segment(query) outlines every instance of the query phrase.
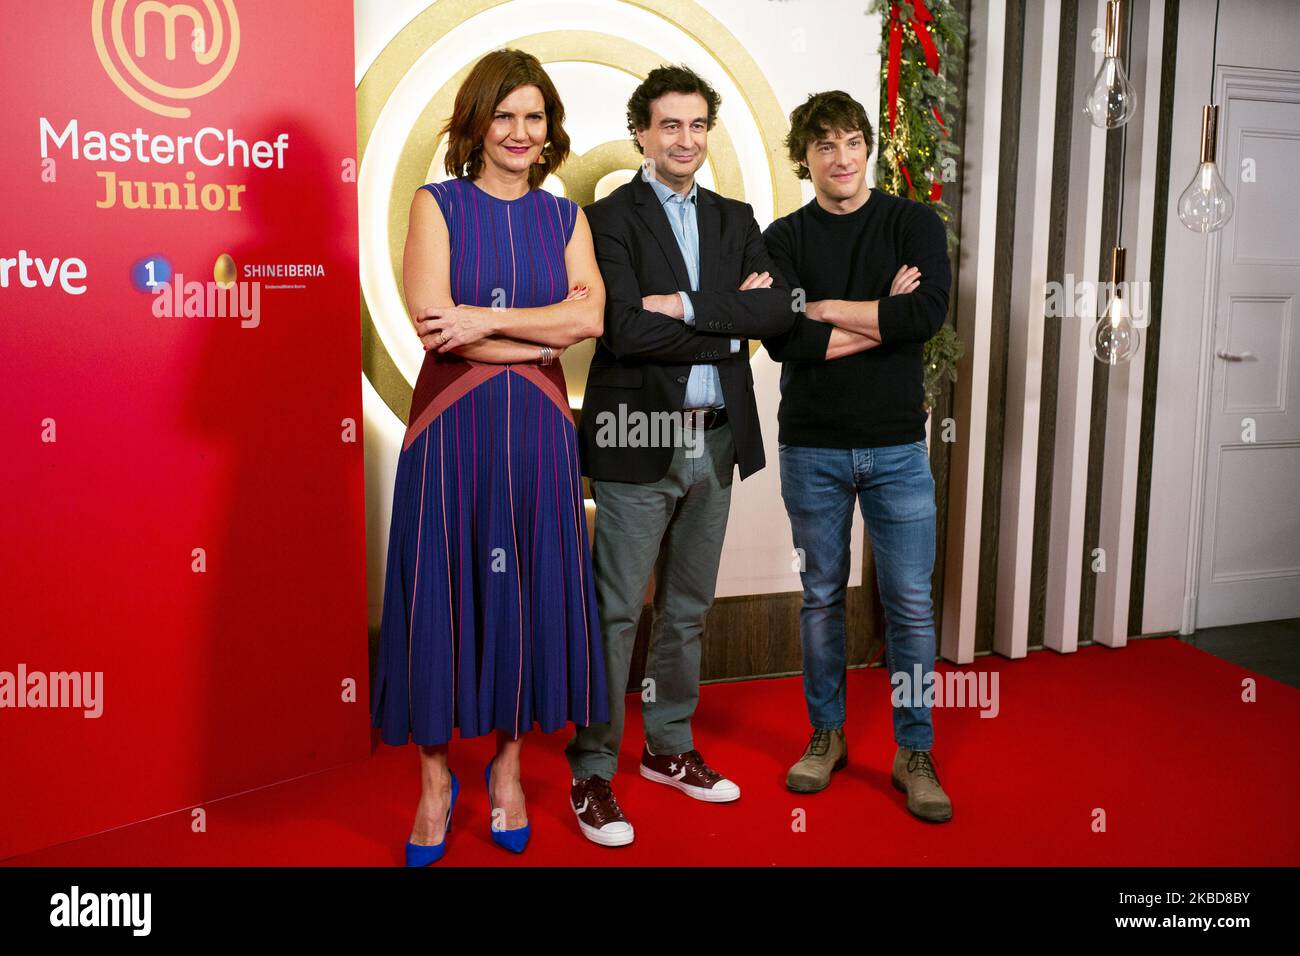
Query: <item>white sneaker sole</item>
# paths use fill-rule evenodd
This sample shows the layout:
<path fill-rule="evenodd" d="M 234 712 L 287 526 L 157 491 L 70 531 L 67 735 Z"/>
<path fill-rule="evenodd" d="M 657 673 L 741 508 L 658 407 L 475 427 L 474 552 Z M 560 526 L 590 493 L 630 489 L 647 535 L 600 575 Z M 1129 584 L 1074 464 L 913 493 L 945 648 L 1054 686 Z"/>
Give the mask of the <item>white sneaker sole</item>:
<path fill-rule="evenodd" d="M 737 800 L 740 795 L 740 789 L 733 784 L 734 789 L 729 789 L 721 791 L 688 785 L 677 779 L 649 769 L 643 765 L 639 765 L 639 770 L 642 777 L 652 781 L 672 786 L 694 799 L 706 802 L 731 802 Z"/>
<path fill-rule="evenodd" d="M 574 812 L 582 833 L 587 839 L 599 845 L 613 847 L 627 845 L 634 841 L 634 830 L 629 823 L 626 832 L 617 832 L 611 833 L 602 831 L 583 822 Z"/>

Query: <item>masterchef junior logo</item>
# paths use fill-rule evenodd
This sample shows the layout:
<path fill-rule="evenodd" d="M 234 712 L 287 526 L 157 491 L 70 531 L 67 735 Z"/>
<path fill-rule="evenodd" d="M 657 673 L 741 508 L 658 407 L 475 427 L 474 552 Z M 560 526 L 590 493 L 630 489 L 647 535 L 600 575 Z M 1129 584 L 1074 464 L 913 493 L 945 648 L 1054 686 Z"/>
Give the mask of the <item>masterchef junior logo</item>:
<path fill-rule="evenodd" d="M 283 168 L 290 138 L 283 132 L 270 139 L 247 139 L 232 129 L 206 125 L 180 133 L 154 133 L 145 128 L 104 130 L 80 118 L 40 116 L 38 129 L 43 182 L 57 182 L 59 161 L 88 162 L 98 166 L 95 206 L 99 209 L 228 212 L 243 212 L 246 184 L 238 182 L 203 182 L 203 168 L 236 170 Z M 236 63 L 240 44 L 239 20 L 232 0 L 200 0 L 199 4 L 150 0 L 96 0 L 92 5 L 92 37 L 101 64 L 113 84 L 133 102 L 156 115 L 183 120 L 191 118 L 191 103 L 223 84 Z"/>
<path fill-rule="evenodd" d="M 199 183 L 192 168 L 177 178 L 177 170 L 165 169 L 195 162 L 206 167 L 283 169 L 289 134 L 281 133 L 273 140 L 246 141 L 232 130 L 206 126 L 191 135 L 151 134 L 139 127 L 133 131 L 85 129 L 76 117 L 60 125 L 44 116 L 39 118 L 39 138 L 43 175 L 47 181 L 56 181 L 58 159 L 163 167 L 168 179 L 121 179 L 113 168 L 94 173 L 101 180 L 95 208 L 191 210 L 243 212 L 241 201 L 247 185 L 236 183 Z"/>
<path fill-rule="evenodd" d="M 147 110 L 169 118 L 186 119 L 192 115 L 187 102 L 212 92 L 225 81 L 235 66 L 240 46 L 240 27 L 233 0 L 203 0 L 198 4 L 152 0 L 93 0 L 91 29 L 95 48 L 106 74 L 124 95 Z"/>

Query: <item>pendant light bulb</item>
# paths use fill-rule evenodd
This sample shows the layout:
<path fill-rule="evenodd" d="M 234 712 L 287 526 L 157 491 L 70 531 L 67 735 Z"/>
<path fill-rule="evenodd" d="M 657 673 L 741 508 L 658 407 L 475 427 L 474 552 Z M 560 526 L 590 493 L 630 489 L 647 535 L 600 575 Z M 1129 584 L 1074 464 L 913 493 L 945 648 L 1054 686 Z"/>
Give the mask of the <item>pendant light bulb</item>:
<path fill-rule="evenodd" d="M 1107 0 L 1104 58 L 1101 66 L 1085 99 L 1084 108 L 1094 126 L 1110 129 L 1121 127 L 1129 121 L 1136 111 L 1137 101 L 1136 90 L 1127 76 L 1119 58 L 1120 0 Z"/>
<path fill-rule="evenodd" d="M 1126 250 L 1116 245 L 1113 249 L 1110 297 L 1108 306 L 1095 323 L 1090 340 L 1090 346 L 1097 360 L 1111 366 L 1127 363 L 1137 354 L 1141 343 L 1140 331 L 1134 326 L 1122 293 Z"/>
<path fill-rule="evenodd" d="M 1200 162 L 1189 184 L 1180 197 L 1178 203 L 1179 218 L 1189 230 L 1204 234 L 1222 228 L 1233 215 L 1234 200 L 1216 166 L 1216 133 L 1219 107 L 1215 105 L 1203 106 L 1202 139 Z"/>

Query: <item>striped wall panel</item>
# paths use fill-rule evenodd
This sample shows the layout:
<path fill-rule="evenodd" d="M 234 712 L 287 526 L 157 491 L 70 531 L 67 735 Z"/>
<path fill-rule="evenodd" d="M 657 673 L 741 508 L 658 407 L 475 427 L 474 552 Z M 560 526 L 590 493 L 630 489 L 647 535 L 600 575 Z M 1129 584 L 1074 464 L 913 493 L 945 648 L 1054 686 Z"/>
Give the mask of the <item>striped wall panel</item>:
<path fill-rule="evenodd" d="M 966 352 L 958 367 L 959 383 L 954 395 L 953 414 L 957 424 L 957 437 L 950 454 L 945 581 L 941 626 L 938 636 L 940 655 L 951 662 L 966 663 L 974 658 L 988 405 L 991 331 L 1000 157 L 1006 13 L 1004 4 L 972 3 L 965 139 L 962 169 L 962 263 L 956 279 L 958 302 L 955 326 Z"/>
<path fill-rule="evenodd" d="M 1099 130 L 1082 113 L 1082 99 L 1101 63 L 1105 0 L 973 3 L 957 326 L 967 350 L 953 402 L 960 436 L 951 453 L 941 655 L 960 664 L 987 650 L 1015 658 L 1038 646 L 1066 653 L 1089 641 L 1122 647 L 1140 616 L 1141 548 L 1149 497 L 1149 419 L 1155 392 L 1146 385 L 1146 355 L 1112 369 L 1096 361 L 1088 344 L 1095 315 L 1046 316 L 1046 295 L 1110 279 L 1110 251 L 1118 235 L 1128 251 L 1128 280 L 1150 280 L 1160 269 L 1161 202 L 1169 180 L 1160 180 L 1163 108 L 1171 71 L 1165 40 L 1169 22 L 1177 23 L 1177 0 L 1136 0 L 1126 3 L 1121 55 L 1140 98 L 1138 113 L 1123 130 Z"/>

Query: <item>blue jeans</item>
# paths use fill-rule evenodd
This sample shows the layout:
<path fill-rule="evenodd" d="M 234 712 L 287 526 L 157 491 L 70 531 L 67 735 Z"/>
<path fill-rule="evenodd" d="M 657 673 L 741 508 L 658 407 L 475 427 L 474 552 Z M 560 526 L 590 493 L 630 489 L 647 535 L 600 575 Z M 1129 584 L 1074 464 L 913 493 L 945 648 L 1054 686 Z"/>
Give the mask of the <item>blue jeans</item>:
<path fill-rule="evenodd" d="M 923 676 L 933 673 L 936 649 L 931 592 L 935 547 L 936 513 L 933 480 L 926 442 L 869 448 L 842 449 L 779 445 L 782 494 L 792 527 L 794 544 L 803 556 L 801 577 L 804 591 L 800 622 L 804 669 L 804 688 L 811 724 L 818 729 L 841 729 L 846 718 L 846 669 L 845 596 L 850 568 L 850 540 L 854 499 L 858 501 L 871 541 L 885 618 L 886 665 L 891 678 L 901 671 L 907 675 L 911 689 L 917 664 Z M 894 706 L 893 721 L 896 744 L 915 750 L 929 750 L 934 740 L 929 706 Z"/>

